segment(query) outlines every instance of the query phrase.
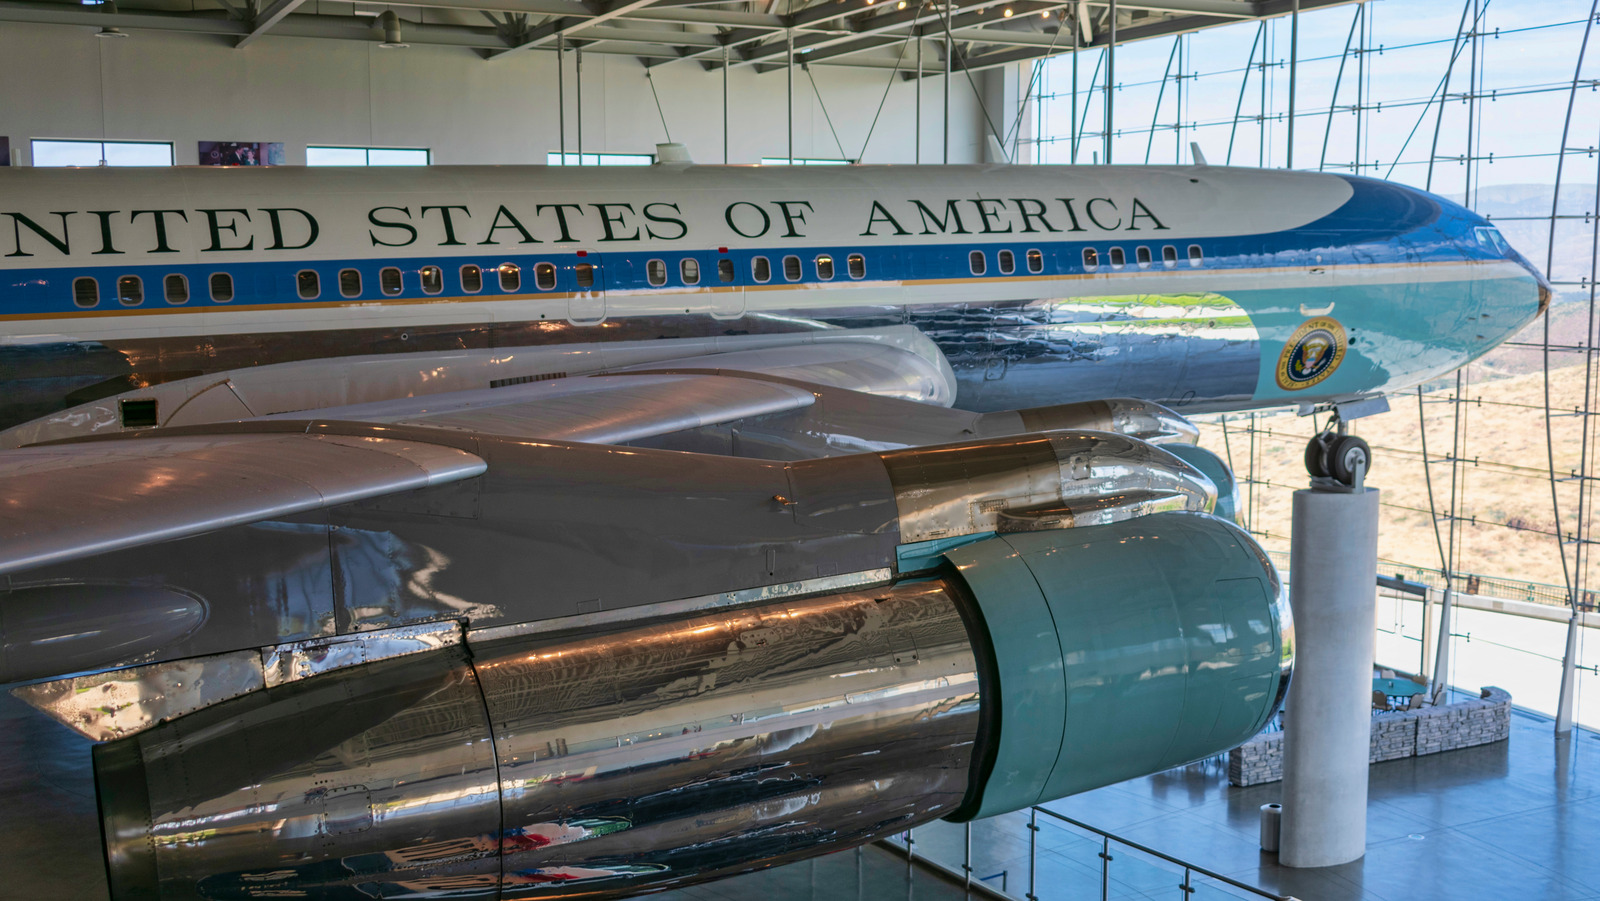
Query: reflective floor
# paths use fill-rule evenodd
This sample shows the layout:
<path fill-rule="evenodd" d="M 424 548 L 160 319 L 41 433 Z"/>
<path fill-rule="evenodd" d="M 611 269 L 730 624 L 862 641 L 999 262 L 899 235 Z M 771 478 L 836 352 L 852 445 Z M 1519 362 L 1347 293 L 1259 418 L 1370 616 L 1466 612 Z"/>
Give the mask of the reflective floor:
<path fill-rule="evenodd" d="M 1593 846 L 1600 829 L 1600 735 L 1587 732 L 1557 743 L 1545 718 L 1517 712 L 1510 742 L 1375 765 L 1372 770 L 1368 855 L 1359 862 L 1323 870 L 1289 871 L 1257 850 L 1258 807 L 1279 798 L 1278 784 L 1232 790 L 1219 760 L 1091 792 L 1050 806 L 1074 818 L 1241 879 L 1309 901 L 1429 901 L 1433 899 L 1600 899 L 1600 855 Z M 0 899 L 103 901 L 106 895 L 86 741 L 36 715 L 9 695 L 0 695 Z M 903 861 L 875 847 L 655 896 L 664 899 L 825 899 L 829 901 L 956 898 L 961 890 L 920 871 L 908 886 Z M 1039 901 L 1099 898 L 1099 843 L 1058 825 L 1041 822 L 1035 877 Z M 1027 891 L 1029 855 L 1025 816 L 986 820 L 974 829 L 974 874 L 1020 898 Z M 1113 864 L 1109 895 L 1116 898 L 1180 898 L 1174 874 L 1121 852 Z M 961 863 L 961 829 L 943 824 L 917 830 L 917 850 Z M 1203 888 L 1193 899 L 1227 897 L 1219 889 Z"/>

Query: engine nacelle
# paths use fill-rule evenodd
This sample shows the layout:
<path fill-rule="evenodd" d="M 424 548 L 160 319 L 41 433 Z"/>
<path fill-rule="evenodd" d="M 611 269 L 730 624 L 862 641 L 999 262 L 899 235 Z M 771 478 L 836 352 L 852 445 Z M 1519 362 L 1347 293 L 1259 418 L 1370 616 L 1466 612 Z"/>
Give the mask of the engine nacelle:
<path fill-rule="evenodd" d="M 880 838 L 934 818 L 990 815 L 1216 754 L 1257 732 L 1285 693 L 1292 633 L 1272 566 L 1249 536 L 1206 513 L 1161 513 L 1103 525 L 992 536 L 947 551 L 941 567 L 881 588 L 733 608 L 598 634 L 548 635 L 506 626 L 470 634 L 464 645 L 357 666 L 268 687 L 98 747 L 95 759 L 113 899 L 238 898 L 296 895 L 324 898 L 621 896 L 776 865 Z"/>

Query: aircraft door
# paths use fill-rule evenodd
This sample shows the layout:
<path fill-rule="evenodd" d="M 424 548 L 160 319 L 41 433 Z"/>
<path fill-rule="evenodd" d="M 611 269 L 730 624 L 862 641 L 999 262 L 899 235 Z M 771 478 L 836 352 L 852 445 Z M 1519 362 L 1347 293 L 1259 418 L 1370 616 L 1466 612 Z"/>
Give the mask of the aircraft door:
<path fill-rule="evenodd" d="M 717 257 L 702 276 L 701 282 L 713 292 L 711 310 L 713 317 L 719 319 L 734 319 L 742 317 L 745 313 L 747 300 L 744 287 L 737 283 L 738 265 L 731 256 L 724 253 Z"/>
<path fill-rule="evenodd" d="M 570 292 L 568 320 L 575 325 L 598 325 L 607 318 L 607 288 L 617 284 L 617 278 L 627 273 L 608 272 L 601 254 L 590 252 L 581 252 L 570 266 L 566 281 Z"/>

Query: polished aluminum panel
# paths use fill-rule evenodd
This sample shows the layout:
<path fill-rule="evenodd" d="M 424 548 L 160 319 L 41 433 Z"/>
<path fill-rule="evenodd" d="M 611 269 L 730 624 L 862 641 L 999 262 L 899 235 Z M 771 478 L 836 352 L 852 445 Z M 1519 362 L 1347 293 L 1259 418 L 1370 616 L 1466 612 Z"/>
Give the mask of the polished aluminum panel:
<path fill-rule="evenodd" d="M 991 531 L 1015 531 L 1119 521 L 1148 513 L 1174 510 L 1209 511 L 1215 506 L 1216 488 L 1200 471 L 1154 445 L 1127 436 L 1085 431 L 1044 433 L 890 452 L 879 455 L 888 471 L 899 511 L 901 540 L 906 543 Z"/>
<path fill-rule="evenodd" d="M 167 435 L 136 440 L 71 443 L 9 450 L 0 461 L 0 495 L 8 500 L 0 510 L 0 573 L 9 573 L 373 497 L 481 475 L 487 466 L 478 456 L 454 448 L 378 437 L 289 434 Z"/>
<path fill-rule="evenodd" d="M 39 584 L 13 584 L 0 601 L 0 684 L 46 678 L 68 672 L 82 672 L 148 662 L 175 643 L 183 641 L 204 625 L 208 616 L 208 605 L 193 593 L 157 585 L 122 582 L 51 581 Z"/>
<path fill-rule="evenodd" d="M 263 688 L 265 684 L 257 651 L 241 651 L 194 660 L 180 660 L 18 687 L 12 691 L 19 698 L 94 741 L 107 741 L 147 730 L 154 725 Z"/>
<path fill-rule="evenodd" d="M 1022 409 L 1017 412 L 1024 432 L 1059 430 L 1088 430 L 1112 432 L 1127 435 L 1154 444 L 1171 442 L 1193 444 L 1198 441 L 1199 428 L 1184 417 L 1159 404 L 1132 398 L 1110 398 L 1092 402 Z"/>
<path fill-rule="evenodd" d="M 744 609 L 533 648 L 517 641 L 475 649 L 500 759 L 505 825 L 504 897 L 611 897 L 769 866 L 874 839 L 953 811 L 965 794 L 979 707 L 978 676 L 966 629 L 944 583 L 926 582 Z"/>
<path fill-rule="evenodd" d="M 273 687 L 347 667 L 434 650 L 460 644 L 463 630 L 458 622 L 451 622 L 429 623 L 279 645 L 261 650 L 261 664 L 266 686 Z"/>

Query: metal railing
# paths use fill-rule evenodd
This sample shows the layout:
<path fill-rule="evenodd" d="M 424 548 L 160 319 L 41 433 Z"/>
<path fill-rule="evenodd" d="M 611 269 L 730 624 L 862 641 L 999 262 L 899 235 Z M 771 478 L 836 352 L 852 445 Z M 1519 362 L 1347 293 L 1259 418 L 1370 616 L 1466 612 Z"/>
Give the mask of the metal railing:
<path fill-rule="evenodd" d="M 969 892 L 993 898 L 1029 901 L 1078 901 L 1097 896 L 1102 901 L 1158 897 L 1172 891 L 1180 901 L 1202 901 L 1206 898 L 1236 898 L 1296 901 L 1292 896 L 1276 894 L 1036 805 L 1026 811 L 960 824 L 937 821 L 890 837 L 883 844 L 906 857 L 908 878 L 913 866 L 920 866 L 966 888 Z M 1027 858 L 1005 857 L 1005 846 L 1015 843 L 1017 826 L 1027 832 Z M 1011 867 L 1025 868 L 1026 893 L 1019 896 L 1010 890 L 1009 882 L 1019 880 Z M 991 835 L 980 837 L 980 856 L 973 857 L 974 827 Z M 979 875 L 977 863 L 986 863 L 984 870 L 997 870 L 989 875 Z M 1060 831 L 1055 835 L 1043 835 L 1051 827 Z M 983 848 L 985 837 L 994 839 Z"/>

